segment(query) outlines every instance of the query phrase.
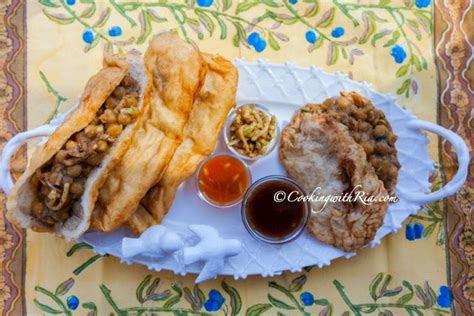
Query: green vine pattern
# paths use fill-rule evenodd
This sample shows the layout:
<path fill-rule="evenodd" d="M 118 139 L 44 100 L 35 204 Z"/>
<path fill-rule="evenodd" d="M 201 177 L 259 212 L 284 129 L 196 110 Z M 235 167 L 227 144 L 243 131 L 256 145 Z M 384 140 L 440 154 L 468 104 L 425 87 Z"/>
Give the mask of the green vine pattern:
<path fill-rule="evenodd" d="M 269 292 L 267 296 L 268 302 L 254 304 L 243 310 L 242 298 L 237 289 L 222 279 L 220 284 L 223 294 L 223 302 L 219 308 L 208 312 L 206 305 L 206 296 L 202 289 L 196 283 L 191 287 L 178 283 L 172 283 L 168 289 L 161 289 L 162 282 L 160 278 L 147 275 L 138 285 L 135 289 L 137 305 L 126 307 L 122 306 L 114 299 L 113 292 L 106 284 L 100 284 L 99 290 L 115 314 L 119 316 L 132 315 L 148 315 L 154 313 L 180 315 L 244 315 L 248 316 L 297 314 L 307 316 L 313 315 L 328 316 L 333 315 L 334 305 L 324 298 L 315 298 L 309 303 L 299 298 L 310 292 L 302 292 L 308 278 L 303 274 L 291 281 L 287 287 L 275 281 L 268 282 Z M 445 315 L 450 313 L 449 309 L 436 307 L 437 294 L 427 281 L 421 285 L 404 280 L 400 286 L 390 287 L 391 275 L 382 273 L 378 273 L 371 282 L 368 288 L 372 301 L 367 303 L 355 303 L 349 296 L 343 284 L 337 280 L 333 281 L 334 287 L 348 308 L 342 315 L 354 315 L 358 316 L 376 313 L 382 316 L 388 316 L 399 315 L 399 311 L 405 311 L 409 315 L 422 315 L 428 311 L 437 316 Z M 34 298 L 35 306 L 44 313 L 51 315 L 62 314 L 71 316 L 76 313 L 83 314 L 69 303 L 71 297 L 64 299 L 72 289 L 75 283 L 74 278 L 70 278 L 56 286 L 56 290 L 50 290 L 36 285 L 35 290 L 41 298 Z M 97 306 L 94 302 L 86 302 L 81 305 L 86 312 L 88 316 L 100 315 Z M 220 292 L 214 288 L 212 291 Z"/>
<path fill-rule="evenodd" d="M 428 62 L 417 43 L 425 36 L 432 36 L 432 12 L 428 9 L 417 8 L 412 0 L 405 0 L 402 5 L 394 5 L 391 0 L 381 0 L 377 3 L 346 3 L 346 1 L 334 0 L 329 8 L 323 10 L 320 0 L 303 0 L 299 6 L 293 5 L 290 0 L 246 0 L 242 1 L 222 0 L 214 0 L 211 6 L 201 6 L 194 0 L 172 1 L 163 0 L 151 1 L 129 1 L 109 0 L 107 7 L 99 12 L 95 0 L 80 0 L 80 4 L 69 6 L 65 0 L 39 0 L 45 16 L 53 22 L 64 25 L 79 23 L 86 30 L 91 32 L 91 39 L 87 41 L 83 51 L 87 52 L 103 42 L 106 50 L 123 50 L 146 42 L 150 36 L 160 30 L 172 28 L 187 40 L 217 37 L 221 40 L 231 39 L 234 46 L 253 49 L 249 42 L 249 34 L 256 33 L 266 42 L 271 49 L 278 50 L 284 45 L 289 45 L 290 38 L 284 31 L 293 25 L 300 24 L 316 34 L 312 40 L 308 40 L 308 53 L 320 49 L 326 49 L 326 65 L 333 65 L 342 61 L 353 64 L 358 56 L 364 55 L 364 46 L 369 45 L 382 49 L 388 54 L 395 45 L 403 45 L 407 50 L 407 56 L 402 61 L 395 75 L 402 83 L 396 92 L 408 98 L 412 94 L 417 94 L 419 87 L 415 74 L 428 70 Z M 109 20 L 112 15 L 120 16 L 131 31 L 126 34 L 134 34 L 125 39 L 118 39 L 109 35 L 106 30 L 111 27 Z M 351 21 L 354 27 L 352 31 L 356 35 L 347 35 L 343 39 L 333 35 L 330 30 L 337 26 L 335 20 L 338 15 Z M 252 10 L 259 13 L 252 18 L 247 17 Z"/>

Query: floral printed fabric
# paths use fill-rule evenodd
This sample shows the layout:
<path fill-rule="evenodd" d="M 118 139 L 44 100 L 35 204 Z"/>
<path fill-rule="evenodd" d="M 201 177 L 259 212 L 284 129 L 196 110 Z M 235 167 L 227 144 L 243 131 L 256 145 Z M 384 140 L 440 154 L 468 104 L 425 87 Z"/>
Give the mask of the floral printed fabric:
<path fill-rule="evenodd" d="M 147 1 L 40 0 L 28 2 L 27 14 L 28 40 L 28 127 L 33 127 L 45 122 L 58 111 L 64 111 L 74 103 L 86 80 L 100 67 L 103 49 L 118 51 L 142 50 L 152 35 L 165 29 L 173 29 L 183 38 L 196 43 L 202 51 L 218 53 L 228 58 L 265 59 L 278 63 L 289 62 L 304 66 L 314 65 L 328 71 L 349 73 L 354 79 L 367 81 L 380 91 L 396 95 L 400 104 L 422 119 L 436 121 L 436 98 L 432 40 L 432 9 L 430 0 L 375 0 L 371 1 L 313 0 L 229 0 Z M 338 260 L 322 269 L 308 267 L 299 273 L 284 273 L 281 277 L 265 278 L 256 275 L 242 281 L 221 277 L 198 286 L 193 283 L 194 276 L 176 276 L 168 272 L 152 272 L 139 265 L 124 266 L 115 258 L 93 254 L 85 244 L 67 244 L 51 235 L 28 233 L 26 281 L 26 299 L 28 312 L 32 314 L 105 315 L 112 313 L 119 315 L 131 314 L 218 315 L 359 315 L 373 313 L 384 315 L 448 314 L 452 299 L 451 291 L 446 284 L 442 204 L 435 203 L 426 207 L 408 221 L 403 229 L 388 237 L 377 248 L 361 250 L 355 258 Z M 435 147 L 429 147 L 433 157 L 437 157 Z M 0 279 L 0 294 L 4 288 Z"/>

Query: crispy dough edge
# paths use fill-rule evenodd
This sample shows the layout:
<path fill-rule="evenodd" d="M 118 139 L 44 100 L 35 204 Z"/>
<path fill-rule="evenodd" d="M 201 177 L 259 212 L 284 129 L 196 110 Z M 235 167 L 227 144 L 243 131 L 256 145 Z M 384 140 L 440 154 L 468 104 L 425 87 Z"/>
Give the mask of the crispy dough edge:
<path fill-rule="evenodd" d="M 187 178 L 193 175 L 201 161 L 211 154 L 217 144 L 219 133 L 226 120 L 228 113 L 235 103 L 235 97 L 238 81 L 238 72 L 234 65 L 222 56 L 203 53 L 204 60 L 208 65 L 208 71 L 204 85 L 200 92 L 203 95 L 198 95 L 185 128 L 185 139 L 175 152 L 165 173 L 160 182 L 149 191 L 134 214 L 130 218 L 128 224 L 135 233 L 141 233 L 149 227 L 160 223 L 171 207 L 179 185 Z"/>

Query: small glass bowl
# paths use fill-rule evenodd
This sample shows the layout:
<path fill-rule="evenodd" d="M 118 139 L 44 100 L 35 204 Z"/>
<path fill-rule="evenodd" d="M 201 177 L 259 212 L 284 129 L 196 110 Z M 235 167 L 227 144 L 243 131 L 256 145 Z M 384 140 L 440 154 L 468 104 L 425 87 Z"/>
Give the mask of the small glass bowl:
<path fill-rule="evenodd" d="M 311 207 L 308 201 L 304 202 L 305 206 L 303 218 L 296 229 L 288 235 L 281 238 L 274 238 L 266 236 L 255 229 L 252 226 L 248 219 L 246 207 L 247 202 L 254 190 L 261 185 L 267 182 L 274 181 L 280 181 L 287 182 L 303 195 L 306 196 L 305 192 L 298 183 L 288 177 L 276 175 L 270 175 L 272 176 L 267 176 L 260 179 L 251 185 L 245 193 L 241 206 L 241 215 L 244 226 L 252 237 L 257 240 L 270 244 L 283 244 L 294 240 L 302 234 L 308 224 L 311 217 Z"/>
<path fill-rule="evenodd" d="M 199 183 L 199 176 L 201 171 L 203 167 L 209 160 L 218 156 L 226 156 L 231 157 L 239 161 L 245 168 L 247 172 L 248 178 L 248 187 L 250 187 L 252 183 L 252 176 L 249 168 L 245 161 L 240 158 L 235 156 L 231 154 L 223 153 L 216 153 L 209 156 L 202 161 L 199 166 L 194 176 L 196 189 L 201 200 L 205 201 L 205 202 L 214 207 L 219 208 L 228 208 L 239 204 L 242 200 L 245 193 L 237 200 L 229 204 L 220 204 L 216 203 L 210 199 L 201 191 Z M 248 190 L 248 188 L 245 189 Z"/>
<path fill-rule="evenodd" d="M 238 152 L 235 148 L 230 145 L 230 127 L 233 122 L 235 118 L 237 113 L 237 109 L 245 105 L 250 105 L 254 103 L 249 103 L 247 104 L 243 104 L 238 107 L 230 112 L 228 116 L 223 130 L 225 143 L 228 149 L 236 156 L 245 160 L 250 161 L 254 161 L 265 156 L 266 156 L 272 152 L 278 142 L 280 131 L 278 120 L 275 115 L 275 135 L 268 145 L 264 154 L 254 157 L 250 157 L 242 154 Z M 254 104 L 256 108 L 262 111 L 270 117 L 273 116 L 268 109 L 258 104 Z"/>

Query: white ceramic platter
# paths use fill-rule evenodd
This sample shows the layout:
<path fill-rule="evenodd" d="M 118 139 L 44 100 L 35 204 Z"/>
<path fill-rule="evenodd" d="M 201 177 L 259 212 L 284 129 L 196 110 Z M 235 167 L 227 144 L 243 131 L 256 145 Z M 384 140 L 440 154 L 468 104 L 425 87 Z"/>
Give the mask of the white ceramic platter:
<path fill-rule="evenodd" d="M 390 205 L 383 224 L 370 247 L 378 245 L 383 237 L 398 230 L 406 218 L 419 210 L 421 205 L 453 194 L 462 184 L 466 176 L 469 157 L 467 148 L 461 138 L 455 134 L 435 124 L 420 121 L 396 104 L 395 97 L 378 93 L 367 83 L 356 82 L 341 73 L 330 74 L 313 67 L 302 68 L 289 64 L 274 64 L 264 61 L 252 63 L 237 59 L 235 63 L 239 71 L 239 83 L 237 95 L 237 105 L 248 103 L 257 103 L 264 106 L 277 116 L 281 129 L 285 126 L 299 107 L 309 102 L 321 102 L 327 98 L 339 95 L 340 91 L 354 91 L 372 100 L 375 106 L 384 112 L 398 137 L 396 145 L 401 166 L 396 192 L 401 199 L 398 203 Z M 228 258 L 220 274 L 229 275 L 240 278 L 255 274 L 266 276 L 278 274 L 285 270 L 300 271 L 304 266 L 316 265 L 320 267 L 330 264 L 331 260 L 341 257 L 349 258 L 356 253 L 347 253 L 322 243 L 305 233 L 294 241 L 283 245 L 270 245 L 254 240 L 244 228 L 240 215 L 240 205 L 224 209 L 213 208 L 200 199 L 197 194 L 193 179 L 188 179 L 180 187 L 173 205 L 169 213 L 161 224 L 183 236 L 188 240 L 195 238 L 188 228 L 189 224 L 202 224 L 209 225 L 217 229 L 222 237 L 240 240 L 243 246 L 242 251 L 236 256 Z M 433 164 L 428 155 L 427 149 L 428 139 L 420 128 L 439 134 L 452 143 L 458 154 L 459 168 L 457 175 L 442 189 L 434 193 L 427 194 L 430 190 L 429 176 L 433 169 Z M 124 236 L 131 236 L 125 228 L 112 233 L 99 233 L 90 231 L 83 235 L 82 240 L 92 245 L 97 253 L 103 254 L 108 253 L 122 259 L 121 244 Z M 172 255 L 159 259 L 142 256 L 122 260 L 127 263 L 137 263 L 145 265 L 154 270 L 170 270 L 180 274 L 201 272 L 202 263 L 185 265 Z M 284 170 L 278 159 L 278 147 L 271 154 L 250 164 L 253 182 L 267 175 L 285 175 Z M 215 152 L 228 152 L 221 136 Z"/>

